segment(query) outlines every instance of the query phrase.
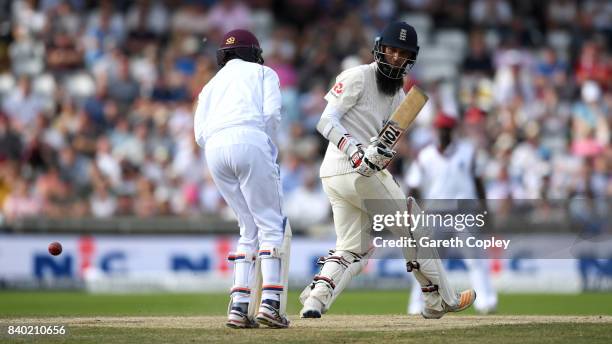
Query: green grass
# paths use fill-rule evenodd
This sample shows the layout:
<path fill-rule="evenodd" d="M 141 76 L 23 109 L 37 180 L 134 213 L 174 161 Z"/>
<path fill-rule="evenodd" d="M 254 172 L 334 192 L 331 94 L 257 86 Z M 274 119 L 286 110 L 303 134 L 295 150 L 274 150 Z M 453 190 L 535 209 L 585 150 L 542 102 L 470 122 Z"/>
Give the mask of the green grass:
<path fill-rule="evenodd" d="M 140 316 L 169 315 L 223 315 L 226 311 L 228 296 L 224 294 L 97 294 L 93 295 L 79 292 L 24 292 L 2 291 L 0 295 L 0 318 L 23 317 L 84 316 L 121 316 L 125 315 Z M 555 294 L 522 294 L 500 295 L 499 300 L 498 315 L 612 315 L 612 293 L 587 293 L 577 295 Z M 408 291 L 346 291 L 335 303 L 329 314 L 400 314 L 405 313 L 408 296 Z M 288 314 L 296 314 L 299 310 L 298 294 L 293 292 L 289 294 Z M 472 309 L 464 314 L 474 314 Z"/>
<path fill-rule="evenodd" d="M 389 324 L 386 331 L 380 331 L 363 321 L 357 321 L 352 332 L 345 328 L 329 328 L 314 330 L 296 321 L 296 326 L 288 330 L 273 331 L 265 329 L 245 331 L 230 330 L 223 326 L 228 297 L 226 294 L 129 294 L 125 295 L 107 294 L 93 295 L 77 292 L 29 292 L 1 291 L 0 296 L 0 324 L 9 319 L 17 320 L 22 317 L 96 317 L 93 325 L 76 322 L 69 325 L 69 334 L 62 336 L 7 336 L 0 332 L 0 342 L 19 343 L 39 342 L 50 343 L 146 343 L 150 342 L 177 343 L 222 343 L 275 342 L 300 343 L 332 342 L 347 343 L 397 342 L 418 343 L 467 343 L 471 344 L 490 343 L 573 343 L 608 343 L 612 327 L 612 322 L 582 322 L 570 323 L 571 318 L 552 323 L 503 324 L 504 320 L 480 323 L 484 317 L 470 317 L 472 310 L 428 323 L 424 328 L 419 317 L 403 317 L 408 297 L 408 291 L 346 291 L 334 306 L 330 314 L 380 314 Z M 612 315 L 612 293 L 592 293 L 579 295 L 531 294 L 500 295 L 498 315 Z M 120 326 L 123 320 L 116 323 L 106 323 L 102 316 L 134 316 L 138 317 L 159 316 L 200 316 L 219 315 L 214 320 L 190 319 L 196 322 L 196 326 L 150 326 L 138 327 Z M 483 326 L 470 328 L 445 328 L 445 324 L 466 318 L 463 313 Z M 294 292 L 289 295 L 288 313 L 295 315 L 299 311 L 298 294 Z M 206 321 L 209 325 L 198 328 L 198 321 Z M 185 318 L 179 318 L 178 324 L 183 325 Z M 419 328 L 412 328 L 416 325 L 421 324 Z M 325 322 L 325 318 L 317 321 Z"/>
<path fill-rule="evenodd" d="M 258 330 L 240 331 L 225 329 L 149 329 L 144 330 L 129 328 L 101 328 L 73 327 L 68 335 L 32 338 L 24 337 L 13 337 L 8 340 L 15 343 L 26 343 L 34 340 L 49 343 L 101 343 L 101 339 L 107 343 L 157 343 L 161 341 L 171 343 L 252 343 L 256 342 L 303 343 L 398 343 L 447 343 L 468 344 L 491 343 L 501 344 L 506 343 L 535 343 L 539 344 L 556 343 L 580 344 L 585 343 L 609 343 L 609 334 L 612 329 L 609 324 L 589 324 L 555 323 L 557 324 L 515 325 L 506 325 L 484 326 L 474 328 L 416 332 L 403 329 L 383 332 L 369 331 L 315 331 L 304 329 L 278 330 Z"/>

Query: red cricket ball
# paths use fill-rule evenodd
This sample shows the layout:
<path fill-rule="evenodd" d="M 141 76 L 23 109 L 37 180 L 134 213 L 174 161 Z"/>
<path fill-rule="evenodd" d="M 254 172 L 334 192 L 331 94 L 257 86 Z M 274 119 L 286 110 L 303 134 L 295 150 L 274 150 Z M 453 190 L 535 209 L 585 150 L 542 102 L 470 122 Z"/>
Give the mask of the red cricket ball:
<path fill-rule="evenodd" d="M 49 244 L 48 249 L 49 253 L 52 255 L 56 256 L 62 253 L 62 247 L 60 243 L 58 242 L 53 242 Z"/>

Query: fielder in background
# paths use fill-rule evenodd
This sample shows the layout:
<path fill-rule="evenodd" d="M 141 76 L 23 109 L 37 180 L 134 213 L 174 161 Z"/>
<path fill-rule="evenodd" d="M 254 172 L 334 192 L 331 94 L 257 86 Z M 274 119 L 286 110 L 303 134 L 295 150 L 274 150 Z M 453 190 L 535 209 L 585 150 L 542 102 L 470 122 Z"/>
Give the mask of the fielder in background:
<path fill-rule="evenodd" d="M 204 87 L 199 96 L 194 122 L 195 137 L 199 146 L 205 148 L 206 160 L 213 179 L 221 194 L 239 219 L 240 236 L 236 252 L 231 254 L 229 258 L 235 265 L 227 325 L 233 328 L 252 328 L 262 324 L 276 328 L 288 327 L 289 322 L 285 314 L 287 283 L 287 272 L 291 232 L 282 210 L 282 198 L 276 145 L 273 141 L 280 122 L 281 98 L 278 75 L 271 69 L 263 65 L 262 51 L 255 36 L 247 30 L 234 30 L 225 34 L 217 54 L 217 62 L 221 69 Z"/>
<path fill-rule="evenodd" d="M 453 134 L 458 123 L 455 118 L 440 112 L 435 118 L 433 123 L 437 133 L 437 142 L 429 144 L 420 151 L 416 160 L 412 163 L 405 180 L 409 189 L 408 193 L 415 198 L 427 200 L 445 200 L 478 199 L 483 202 L 482 206 L 486 209 L 486 195 L 484 186 L 480 177 L 481 168 L 477 167 L 477 154 L 476 147 L 469 141 L 456 138 Z M 489 260 L 484 257 L 477 259 L 465 259 L 472 285 L 479 296 L 473 305 L 479 313 L 487 314 L 495 311 L 497 306 L 497 293 L 492 285 L 489 268 Z M 408 307 L 408 314 L 419 314 L 424 308 L 422 293 L 416 282 L 413 286 Z M 446 205 L 450 206 L 450 202 L 439 201 L 437 211 L 456 211 L 462 209 L 439 209 Z"/>
<path fill-rule="evenodd" d="M 416 61 L 418 52 L 417 35 L 413 27 L 404 22 L 395 22 L 388 25 L 380 36 L 376 38 L 373 51 L 375 62 L 346 70 L 337 77 L 335 84 L 325 97 L 328 103 L 317 126 L 317 130 L 327 139 L 329 143 L 320 171 L 323 187 L 331 203 L 337 240 L 335 250 L 330 251 L 330 255 L 319 260 L 321 271 L 304 290 L 300 296 L 303 307 L 300 313 L 303 318 L 318 318 L 329 309 L 334 301 L 354 276 L 361 272 L 372 252 L 365 237 L 372 230 L 372 216 L 376 211 L 365 206 L 365 200 L 381 200 L 388 205 L 388 213 L 418 211 L 418 207 L 412 199 L 408 200 L 389 172 L 385 169 L 396 153 L 379 145 L 375 139 L 388 118 L 404 99 L 403 78 Z M 406 248 L 403 253 L 407 263 L 407 269 L 415 275 L 425 293 L 425 307 L 422 314 L 425 318 L 441 318 L 445 313 L 464 310 L 473 303 L 476 296 L 472 289 L 459 294 L 448 283 L 445 272 L 435 250 Z"/>

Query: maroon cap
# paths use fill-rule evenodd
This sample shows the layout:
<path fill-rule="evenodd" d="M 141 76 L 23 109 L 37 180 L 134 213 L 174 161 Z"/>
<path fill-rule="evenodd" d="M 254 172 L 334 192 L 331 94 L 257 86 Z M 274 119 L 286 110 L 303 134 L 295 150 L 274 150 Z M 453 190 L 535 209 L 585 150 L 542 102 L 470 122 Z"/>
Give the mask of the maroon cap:
<path fill-rule="evenodd" d="M 439 112 L 436 116 L 434 120 L 434 127 L 441 129 L 443 128 L 450 129 L 455 127 L 457 123 L 457 121 L 455 118 L 448 115 L 442 112 Z"/>
<path fill-rule="evenodd" d="M 466 111 L 465 116 L 465 122 L 469 124 L 476 124 L 481 122 L 485 119 L 486 115 L 483 110 L 480 109 L 476 107 L 471 107 Z"/>
<path fill-rule="evenodd" d="M 257 39 L 250 31 L 242 29 L 237 29 L 228 32 L 223 36 L 222 43 L 219 49 L 225 49 L 237 47 L 250 47 L 254 46 L 260 48 L 259 43 Z"/>

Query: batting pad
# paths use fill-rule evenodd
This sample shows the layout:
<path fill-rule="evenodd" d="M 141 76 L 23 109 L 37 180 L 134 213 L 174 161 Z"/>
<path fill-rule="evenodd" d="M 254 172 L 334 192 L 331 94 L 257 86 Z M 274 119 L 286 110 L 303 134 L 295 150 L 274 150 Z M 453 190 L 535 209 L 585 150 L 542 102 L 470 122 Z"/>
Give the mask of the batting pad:
<path fill-rule="evenodd" d="M 257 266 L 256 254 L 249 252 L 231 252 L 228 257 L 228 261 L 235 263 L 234 264 L 234 280 L 232 288 L 230 292 L 230 300 L 228 306 L 228 314 L 231 308 L 235 296 L 248 297 L 251 303 L 253 296 L 253 290 L 251 286 L 253 285 L 255 276 L 257 276 L 256 270 Z M 246 272 L 247 276 L 246 281 L 244 276 L 239 276 Z"/>
<path fill-rule="evenodd" d="M 336 284 L 332 297 L 328 305 L 325 305 L 325 310 L 329 309 L 333 303 L 344 289 L 346 288 L 352 279 L 354 277 L 360 274 L 368 263 L 368 260 L 374 250 L 370 249 L 367 253 L 362 256 L 360 260 L 353 262 L 344 272 L 340 279 Z"/>
<path fill-rule="evenodd" d="M 363 269 L 367 265 L 367 261 L 373 250 L 371 250 L 361 257 L 351 252 L 345 251 L 330 251 L 330 255 L 326 257 L 322 257 L 323 265 L 319 274 L 315 277 L 313 282 L 305 287 L 300 296 L 300 302 L 303 304 L 310 295 L 315 296 L 323 305 L 322 313 L 325 313 L 344 289 L 348 286 L 353 277 L 357 276 Z"/>
<path fill-rule="evenodd" d="M 448 279 L 436 248 L 432 247 L 419 247 L 413 248 L 403 248 L 403 253 L 407 262 L 416 262 L 418 267 L 412 269 L 412 272 L 422 288 L 431 288 L 437 285 L 437 290 L 427 292 L 423 292 L 424 299 L 426 307 L 438 311 L 442 311 L 442 300 L 450 306 L 455 306 L 458 302 L 457 294 Z M 433 231 L 422 228 L 415 228 L 411 233 L 412 237 L 418 243 L 419 238 L 427 235 L 431 235 Z M 414 198 L 408 197 L 407 201 L 408 209 L 410 214 L 419 214 L 421 210 Z"/>
<path fill-rule="evenodd" d="M 231 291 L 230 290 L 232 302 L 246 302 L 239 299 L 243 299 L 248 298 L 250 294 L 250 286 L 249 282 L 253 263 L 255 259 L 255 255 L 253 253 L 245 251 L 241 252 L 231 252 L 229 255 L 227 260 L 234 263 L 234 279 Z"/>
<path fill-rule="evenodd" d="M 263 278 L 261 268 L 261 259 L 276 258 L 280 259 L 280 286 L 282 286 L 282 290 L 279 294 L 280 298 L 280 306 L 279 313 L 284 316 L 286 315 L 286 310 L 288 287 L 288 279 L 292 233 L 289 221 L 285 219 L 284 224 L 284 232 L 283 241 L 281 247 L 261 247 L 259 254 L 254 263 L 254 268 L 251 270 L 254 274 L 251 279 L 251 295 L 248 314 L 251 317 L 255 317 L 259 309 L 261 302 Z"/>

